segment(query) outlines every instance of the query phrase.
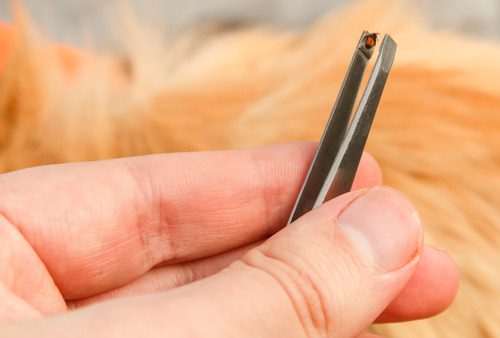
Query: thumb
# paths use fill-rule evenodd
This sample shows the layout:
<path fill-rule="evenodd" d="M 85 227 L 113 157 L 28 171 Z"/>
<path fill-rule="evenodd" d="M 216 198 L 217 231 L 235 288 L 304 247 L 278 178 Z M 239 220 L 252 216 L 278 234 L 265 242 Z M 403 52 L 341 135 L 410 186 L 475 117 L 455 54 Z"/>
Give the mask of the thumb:
<path fill-rule="evenodd" d="M 224 336 L 236 332 L 238 337 L 258 336 L 265 337 L 310 337 L 323 336 L 344 338 L 356 336 L 372 323 L 405 286 L 415 269 L 422 248 L 422 233 L 417 213 L 404 197 L 392 190 L 384 187 L 344 195 L 311 212 L 277 234 L 224 271 L 191 289 L 199 288 L 198 299 L 207 296 L 212 300 L 204 304 L 196 321 L 205 321 L 204 328 L 210 328 L 208 336 Z"/>
<path fill-rule="evenodd" d="M 225 270 L 200 282 L 175 290 L 167 303 L 178 320 L 168 327 L 180 336 L 231 337 L 315 337 L 320 336 L 347 338 L 356 336 L 372 323 L 405 286 L 415 269 L 422 247 L 422 233 L 417 214 L 407 200 L 395 191 L 385 188 L 374 189 L 346 194 L 312 211 L 281 231 Z"/>

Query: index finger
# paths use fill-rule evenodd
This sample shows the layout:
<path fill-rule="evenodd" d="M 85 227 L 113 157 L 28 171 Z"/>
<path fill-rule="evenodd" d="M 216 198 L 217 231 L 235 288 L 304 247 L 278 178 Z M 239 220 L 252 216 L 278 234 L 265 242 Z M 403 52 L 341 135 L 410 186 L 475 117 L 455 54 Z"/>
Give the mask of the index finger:
<path fill-rule="evenodd" d="M 234 151 L 156 155 L 99 162 L 71 164 L 35 168 L 2 175 L 0 182 L 0 213 L 18 228 L 43 261 L 55 282 L 66 299 L 87 297 L 122 285 L 138 277 L 159 263 L 184 261 L 214 255 L 264 238 L 279 230 L 285 223 L 313 155 L 316 144 L 308 143 L 291 144 Z M 374 160 L 365 156 L 360 166 L 356 187 L 380 184 L 380 172 Z"/>

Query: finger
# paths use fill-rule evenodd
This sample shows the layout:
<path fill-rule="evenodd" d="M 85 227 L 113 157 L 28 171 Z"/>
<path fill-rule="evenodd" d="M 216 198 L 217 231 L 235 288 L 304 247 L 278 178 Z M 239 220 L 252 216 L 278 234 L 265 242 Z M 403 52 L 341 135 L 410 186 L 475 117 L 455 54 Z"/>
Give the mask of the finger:
<path fill-rule="evenodd" d="M 429 246 L 424 246 L 423 252 L 415 272 L 409 282 L 402 291 L 377 319 L 379 323 L 415 320 L 433 316 L 445 310 L 455 298 L 458 286 L 458 273 L 454 261 L 444 252 L 435 249 Z M 152 293 L 169 290 L 210 276 L 229 266 L 233 262 L 239 259 L 249 250 L 259 244 L 255 243 L 250 245 L 211 257 L 192 262 L 159 267 L 148 272 L 136 280 L 120 288 L 84 299 L 69 302 L 70 308 L 77 308 L 113 298 Z"/>
<path fill-rule="evenodd" d="M 352 190 L 354 191 L 359 190 L 364 188 L 377 186 L 382 184 L 383 180 L 381 171 L 377 162 L 373 156 L 366 152 L 364 152 L 359 167 L 359 169 L 356 174 L 355 179 L 353 183 Z"/>
<path fill-rule="evenodd" d="M 68 302 L 68 307 L 73 309 L 89 305 L 109 299 L 137 295 L 147 294 L 169 290 L 210 276 L 226 268 L 232 263 L 239 259 L 251 249 L 259 245 L 261 241 L 217 255 L 191 262 L 156 267 L 134 281 L 119 288 L 94 296 Z"/>
<path fill-rule="evenodd" d="M 0 211 L 24 236 L 41 258 L 65 298 L 72 299 L 90 296 L 121 286 L 137 278 L 160 262 L 187 261 L 209 256 L 257 241 L 277 231 L 284 225 L 314 152 L 315 145 L 308 143 L 291 144 L 236 151 L 184 154 L 169 154 L 92 163 L 86 163 L 44 167 L 20 171 L 0 176 Z M 365 157 L 361 164 L 356 186 L 373 185 L 380 177 L 379 167 Z"/>
<path fill-rule="evenodd" d="M 444 311 L 452 302 L 456 295 L 458 287 L 458 273 L 454 262 L 447 253 L 440 251 L 425 245 L 422 256 L 412 277 L 402 291 L 377 319 L 378 323 L 394 322 L 414 320 L 430 317 Z M 112 298 L 151 293 L 169 290 L 207 277 L 225 268 L 238 259 L 257 244 L 254 244 L 212 257 L 192 262 L 156 268 L 148 272 L 138 279 L 122 287 L 99 295 L 84 299 L 72 301 L 70 307 L 75 308 L 88 305 Z"/>
<path fill-rule="evenodd" d="M 415 272 L 409 282 L 402 291 L 381 315 L 376 321 L 380 323 L 387 322 L 395 322 L 421 319 L 433 316 L 443 311 L 451 305 L 458 291 L 459 279 L 459 274 L 456 264 L 450 256 L 445 252 L 433 248 L 429 246 L 425 246 L 422 256 Z"/>
<path fill-rule="evenodd" d="M 378 188 L 372 190 L 345 195 L 306 215 L 248 254 L 243 259 L 217 275 L 173 292 L 166 308 L 167 313 L 173 313 L 174 309 L 187 311 L 189 304 L 199 298 L 201 305 L 194 312 L 194 316 L 184 319 L 193 324 L 201 321 L 201 327 L 211 327 L 208 336 L 216 336 L 222 332 L 245 332 L 252 327 L 251 336 L 295 336 L 300 332 L 305 336 L 353 337 L 370 325 L 404 287 L 412 275 L 421 252 L 421 228 L 414 209 L 402 197 L 390 190 Z M 213 316 L 207 315 L 210 311 L 218 314 Z M 255 322 L 261 324 L 256 329 Z"/>
<path fill-rule="evenodd" d="M 174 337 L 188 336 L 289 337 L 328 336 L 335 338 L 354 337 L 370 325 L 373 321 L 401 290 L 411 277 L 421 252 L 421 227 L 413 209 L 402 197 L 390 190 L 379 188 L 370 191 L 350 193 L 325 204 L 302 217 L 257 248 L 253 249 L 242 259 L 216 275 L 165 293 L 106 302 L 62 316 L 29 323 L 25 326 L 0 327 L 0 334 L 15 336 L 35 332 L 42 336 L 65 336 L 71 326 L 73 335 L 83 331 L 88 336 L 100 332 L 99 323 L 106 323 L 108 337 L 136 336 L 161 337 L 167 332 Z"/>

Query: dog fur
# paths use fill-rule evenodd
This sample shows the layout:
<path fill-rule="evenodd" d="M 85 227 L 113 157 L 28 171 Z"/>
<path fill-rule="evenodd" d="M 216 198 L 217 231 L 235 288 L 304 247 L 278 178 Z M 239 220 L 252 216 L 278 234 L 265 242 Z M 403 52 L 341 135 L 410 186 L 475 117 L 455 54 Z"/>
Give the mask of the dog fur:
<path fill-rule="evenodd" d="M 457 300 L 444 315 L 422 321 L 375 327 L 376 331 L 390 337 L 500 337 L 500 196 L 500 44 L 427 29 L 412 7 L 401 3 L 374 0 L 360 2 L 327 17 L 305 31 L 284 33 L 261 27 L 226 30 L 204 30 L 188 34 L 168 43 L 154 29 L 149 31 L 129 20 L 122 29 L 128 33 L 125 53 L 118 55 L 78 51 L 65 47 L 53 47 L 39 36 L 19 10 L 12 31 L 0 40 L 0 150 L 0 172 L 50 163 L 94 160 L 158 152 L 187 151 L 232 148 L 301 140 L 318 140 L 346 70 L 355 42 L 363 28 L 390 33 L 399 44 L 398 54 L 385 91 L 367 147 L 383 168 L 385 183 L 398 188 L 411 198 L 421 212 L 428 242 L 451 252 L 458 263 L 462 280 Z"/>

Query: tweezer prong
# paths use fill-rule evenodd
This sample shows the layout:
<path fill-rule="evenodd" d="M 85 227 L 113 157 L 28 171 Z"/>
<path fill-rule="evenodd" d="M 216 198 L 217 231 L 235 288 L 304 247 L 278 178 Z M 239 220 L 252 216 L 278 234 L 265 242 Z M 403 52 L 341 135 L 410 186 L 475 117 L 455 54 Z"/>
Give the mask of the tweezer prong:
<path fill-rule="evenodd" d="M 316 199 L 319 194 L 323 184 L 328 175 L 330 167 L 333 164 L 334 158 L 333 154 L 338 152 L 344 138 L 367 64 L 373 53 L 373 49 L 367 49 L 365 45 L 365 38 L 369 32 L 364 31 L 361 36 L 358 43 L 342 85 L 338 96 L 322 136 L 314 158 L 296 202 L 292 213 L 290 217 L 290 222 L 294 220 L 312 209 Z"/>
<path fill-rule="evenodd" d="M 329 199 L 349 191 L 351 187 L 368 135 L 377 108 L 391 67 L 395 56 L 396 45 L 390 36 L 385 36 L 372 74 L 350 125 L 349 122 L 366 66 L 373 52 L 373 48 L 369 49 L 365 46 L 365 40 L 369 33 L 363 32 L 353 57 L 352 61 L 322 137 L 313 161 L 289 219 L 290 223 L 312 209 L 320 205 Z"/>

